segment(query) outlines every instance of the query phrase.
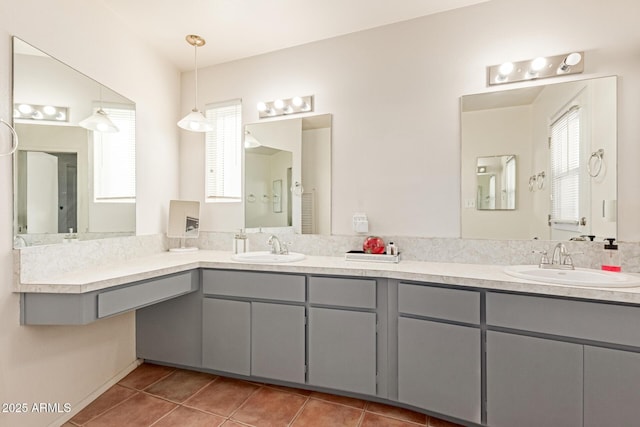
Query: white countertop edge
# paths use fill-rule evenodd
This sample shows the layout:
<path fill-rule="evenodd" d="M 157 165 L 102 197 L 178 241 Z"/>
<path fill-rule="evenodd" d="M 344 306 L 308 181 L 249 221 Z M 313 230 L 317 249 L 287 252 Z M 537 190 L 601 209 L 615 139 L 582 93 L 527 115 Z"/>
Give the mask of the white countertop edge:
<path fill-rule="evenodd" d="M 479 288 L 616 302 L 640 304 L 640 288 L 598 288 L 542 283 L 512 277 L 503 272 L 504 265 L 492 265 L 410 261 L 404 260 L 397 264 L 347 261 L 342 257 L 310 256 L 301 261 L 289 263 L 244 263 L 233 261 L 230 252 L 202 250 L 196 252 L 179 254 L 164 252 L 94 269 L 79 270 L 56 277 L 23 283 L 15 283 L 13 292 L 22 293 L 66 293 L 75 294 L 91 292 L 134 282 L 201 268 L 229 269 L 236 270 L 366 277 L 375 277 L 433 283 L 462 287 Z"/>

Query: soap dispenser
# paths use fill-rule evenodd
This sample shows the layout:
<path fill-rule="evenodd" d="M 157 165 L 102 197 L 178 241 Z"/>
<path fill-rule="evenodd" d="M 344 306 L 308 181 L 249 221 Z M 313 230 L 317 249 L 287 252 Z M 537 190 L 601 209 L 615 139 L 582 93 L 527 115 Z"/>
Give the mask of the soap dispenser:
<path fill-rule="evenodd" d="M 243 229 L 240 229 L 239 233 L 235 233 L 233 244 L 233 250 L 234 254 L 239 254 L 244 253 L 249 251 L 249 246 L 248 248 L 249 241 L 247 236 Z"/>
<path fill-rule="evenodd" d="M 608 242 L 604 246 L 604 250 L 602 262 L 601 266 L 602 270 L 616 272 L 620 272 L 621 270 L 620 260 L 618 250 L 618 245 L 614 243 L 616 238 L 605 238 L 604 240 Z"/>

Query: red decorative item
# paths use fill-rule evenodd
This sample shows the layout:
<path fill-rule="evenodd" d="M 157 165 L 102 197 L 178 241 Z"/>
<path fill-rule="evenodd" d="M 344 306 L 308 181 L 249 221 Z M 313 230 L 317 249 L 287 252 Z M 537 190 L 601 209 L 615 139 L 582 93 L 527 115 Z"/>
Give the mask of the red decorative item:
<path fill-rule="evenodd" d="M 365 239 L 363 246 L 363 252 L 370 254 L 385 254 L 385 243 L 380 237 L 370 236 Z"/>

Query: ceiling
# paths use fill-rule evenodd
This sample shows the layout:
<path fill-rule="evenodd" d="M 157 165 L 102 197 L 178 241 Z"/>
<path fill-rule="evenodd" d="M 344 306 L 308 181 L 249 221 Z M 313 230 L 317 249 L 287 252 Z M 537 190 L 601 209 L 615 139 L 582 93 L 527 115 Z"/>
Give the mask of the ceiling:
<path fill-rule="evenodd" d="M 204 67 L 342 35 L 487 1 L 483 0 L 179 0 L 102 0 L 107 7 L 136 34 L 146 41 L 153 49 L 173 63 L 182 71 L 193 70 L 193 48 L 185 40 L 186 34 L 197 34 L 207 40 L 206 46 L 198 49 L 198 66 Z"/>

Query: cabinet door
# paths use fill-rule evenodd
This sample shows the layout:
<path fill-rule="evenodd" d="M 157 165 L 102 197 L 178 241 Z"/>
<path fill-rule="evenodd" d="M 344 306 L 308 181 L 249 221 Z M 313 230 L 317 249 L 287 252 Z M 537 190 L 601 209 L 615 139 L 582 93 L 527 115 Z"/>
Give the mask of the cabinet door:
<path fill-rule="evenodd" d="M 313 385 L 372 395 L 376 395 L 376 313 L 320 308 L 309 308 L 309 383 Z"/>
<path fill-rule="evenodd" d="M 305 307 L 287 305 L 251 302 L 251 374 L 255 376 L 293 382 L 304 383 L 305 379 Z"/>
<path fill-rule="evenodd" d="M 585 371 L 584 375 L 585 387 L 584 405 L 585 427 L 618 426 L 630 426 L 637 425 L 640 418 L 640 354 L 616 350 L 585 346 L 584 363 Z"/>
<path fill-rule="evenodd" d="M 204 367 L 220 371 L 250 376 L 250 329 L 251 325 L 250 318 L 250 303 L 209 298 L 203 298 L 203 354 L 202 359 Z"/>
<path fill-rule="evenodd" d="M 479 424 L 481 420 L 481 360 L 480 329 L 401 317 L 398 326 L 398 394 L 400 402 L 475 422 Z"/>
<path fill-rule="evenodd" d="M 487 424 L 493 427 L 559 426 L 568 427 L 583 425 L 583 349 L 581 345 L 490 331 L 487 334 Z"/>

